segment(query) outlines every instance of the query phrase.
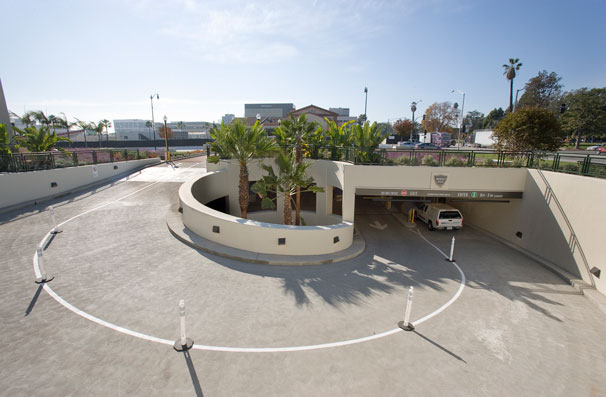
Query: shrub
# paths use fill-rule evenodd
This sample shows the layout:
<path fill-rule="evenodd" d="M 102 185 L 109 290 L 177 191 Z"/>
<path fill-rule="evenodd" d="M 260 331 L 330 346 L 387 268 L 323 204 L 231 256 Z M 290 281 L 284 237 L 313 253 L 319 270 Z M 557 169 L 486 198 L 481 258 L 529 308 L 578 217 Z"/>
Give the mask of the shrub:
<path fill-rule="evenodd" d="M 480 166 L 487 167 L 493 167 L 495 162 L 493 159 L 489 158 L 483 158 L 485 159 L 481 159 L 478 163 Z"/>
<path fill-rule="evenodd" d="M 435 160 L 434 156 L 430 155 L 427 155 L 423 157 L 422 161 L 422 165 L 427 166 L 436 166 L 437 164 L 436 160 Z"/>
<path fill-rule="evenodd" d="M 567 163 L 568 164 L 564 164 L 562 167 L 563 170 L 569 172 L 579 172 L 579 167 L 577 164 Z"/>
<path fill-rule="evenodd" d="M 395 163 L 401 165 L 414 166 L 418 166 L 419 164 L 418 160 L 415 156 L 411 158 L 407 156 L 402 156 L 395 160 Z"/>
<path fill-rule="evenodd" d="M 519 168 L 523 167 L 527 164 L 526 163 L 523 158 L 516 158 L 518 159 L 514 159 L 511 164 L 513 166 L 511 167 Z"/>
<path fill-rule="evenodd" d="M 445 164 L 446 166 L 453 167 L 460 167 L 465 166 L 465 161 L 459 158 L 456 157 L 452 157 L 446 161 Z"/>

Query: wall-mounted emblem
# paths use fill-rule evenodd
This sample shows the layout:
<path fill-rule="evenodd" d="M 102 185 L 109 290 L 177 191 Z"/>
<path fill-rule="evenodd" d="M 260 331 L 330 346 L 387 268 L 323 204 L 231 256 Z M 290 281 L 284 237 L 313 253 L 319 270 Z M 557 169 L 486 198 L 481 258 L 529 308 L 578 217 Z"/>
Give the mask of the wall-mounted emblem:
<path fill-rule="evenodd" d="M 435 183 L 439 186 L 441 187 L 442 186 L 446 183 L 448 176 L 449 175 L 438 174 L 437 175 L 433 175 Z"/>

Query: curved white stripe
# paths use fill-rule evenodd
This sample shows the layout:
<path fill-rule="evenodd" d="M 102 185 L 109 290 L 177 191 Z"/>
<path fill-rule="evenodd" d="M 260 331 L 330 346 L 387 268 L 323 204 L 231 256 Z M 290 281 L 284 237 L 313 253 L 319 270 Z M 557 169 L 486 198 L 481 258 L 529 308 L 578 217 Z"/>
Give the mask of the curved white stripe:
<path fill-rule="evenodd" d="M 247 353 L 267 353 L 304 351 L 327 348 L 337 347 L 355 344 L 381 338 L 402 331 L 399 327 L 391 330 L 370 336 L 343 341 L 321 344 L 301 346 L 283 347 L 236 347 L 216 346 L 193 344 L 194 349 L 213 351 Z M 169 340 L 148 335 L 119 326 L 98 318 L 77 308 L 59 296 L 48 284 L 44 284 L 44 290 L 59 303 L 74 313 L 93 322 L 119 332 L 142 339 L 158 343 L 169 345 L 173 345 L 174 341 Z M 461 276 L 461 283 L 455 295 L 447 302 L 435 311 L 411 323 L 416 326 L 435 316 L 444 310 L 453 303 L 459 297 L 463 290 L 466 282 L 465 275 L 456 262 L 452 262 L 459 272 Z M 115 200 L 86 211 L 67 220 L 57 226 L 63 225 L 74 219 L 98 209 L 131 196 L 160 182 L 155 182 L 134 192 Z M 40 277 L 40 271 L 37 258 L 37 254 L 35 252 L 33 259 L 34 270 L 36 277 Z M 449 257 L 428 240 L 417 230 L 418 235 L 446 258 Z M 50 230 L 40 242 L 40 247 L 44 247 L 51 234 Z"/>

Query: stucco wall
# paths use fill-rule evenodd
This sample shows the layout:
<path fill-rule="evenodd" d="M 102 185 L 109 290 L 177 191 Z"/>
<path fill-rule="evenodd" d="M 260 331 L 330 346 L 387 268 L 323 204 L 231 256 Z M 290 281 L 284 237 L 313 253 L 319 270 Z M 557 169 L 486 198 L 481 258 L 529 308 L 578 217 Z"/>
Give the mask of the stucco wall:
<path fill-rule="evenodd" d="M 26 172 L 0 174 L 0 211 L 17 206 L 54 197 L 61 194 L 92 184 L 98 183 L 106 179 L 135 170 L 147 165 L 159 162 L 159 158 L 136 160 L 125 162 L 97 164 L 97 177 L 93 176 L 93 165 Z M 57 187 L 51 187 L 51 182 L 57 182 Z"/>
<path fill-rule="evenodd" d="M 463 211 L 466 222 L 476 225 L 510 242 L 588 282 L 594 282 L 598 290 L 606 294 L 606 273 L 598 279 L 587 271 L 595 266 L 606 272 L 603 252 L 604 234 L 601 229 L 606 222 L 606 212 L 603 208 L 606 201 L 606 180 L 546 171 L 526 170 L 528 176 L 525 184 L 523 200 L 512 200 L 509 204 L 477 203 L 469 203 L 456 205 Z M 517 231 L 523 233 L 521 238 L 516 236 Z"/>

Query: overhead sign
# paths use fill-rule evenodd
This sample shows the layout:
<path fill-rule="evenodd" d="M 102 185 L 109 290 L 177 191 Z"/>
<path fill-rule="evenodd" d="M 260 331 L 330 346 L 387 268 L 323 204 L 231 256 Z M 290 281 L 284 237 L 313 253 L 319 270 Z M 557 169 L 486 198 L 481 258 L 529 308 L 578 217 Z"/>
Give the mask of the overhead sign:
<path fill-rule="evenodd" d="M 461 190 L 429 190 L 407 189 L 369 189 L 359 188 L 355 190 L 357 195 L 401 197 L 431 197 L 481 199 L 519 199 L 523 198 L 523 192 L 517 191 L 483 191 Z"/>

